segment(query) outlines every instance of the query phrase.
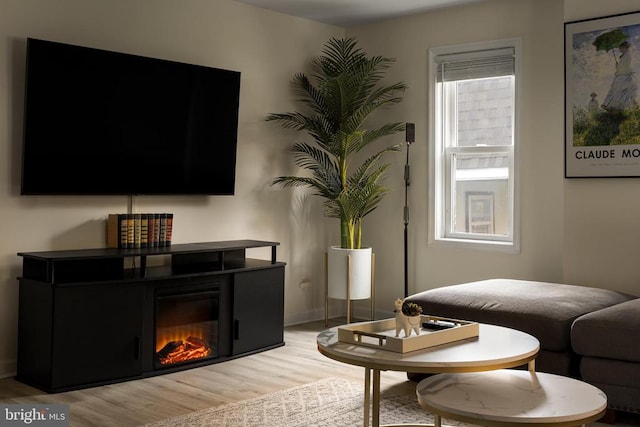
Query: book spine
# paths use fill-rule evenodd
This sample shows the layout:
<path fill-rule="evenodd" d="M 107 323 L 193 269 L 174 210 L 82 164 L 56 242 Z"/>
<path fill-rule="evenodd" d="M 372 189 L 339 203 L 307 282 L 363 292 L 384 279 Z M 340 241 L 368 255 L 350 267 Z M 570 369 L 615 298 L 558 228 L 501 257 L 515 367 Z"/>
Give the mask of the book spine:
<path fill-rule="evenodd" d="M 106 227 L 106 233 L 107 247 L 112 248 L 118 248 L 120 236 L 119 229 L 120 229 L 119 218 L 118 214 L 108 214 L 107 222 Z"/>
<path fill-rule="evenodd" d="M 154 214 L 152 213 L 148 213 L 150 214 L 147 214 L 148 225 L 147 234 L 147 247 L 151 248 L 152 246 L 153 248 L 154 230 Z"/>
<path fill-rule="evenodd" d="M 140 237 L 141 239 L 141 214 L 134 214 L 134 248 L 140 248 L 141 242 Z"/>
<path fill-rule="evenodd" d="M 160 235 L 160 214 L 156 213 L 154 213 L 154 230 L 153 243 L 153 247 L 159 247 Z"/>
<path fill-rule="evenodd" d="M 134 246 L 135 223 L 133 214 L 127 214 L 127 248 L 133 248 Z"/>
<path fill-rule="evenodd" d="M 160 223 L 159 242 L 159 246 L 162 247 L 166 246 L 166 220 L 167 218 L 165 213 L 159 214 L 160 216 Z"/>
<path fill-rule="evenodd" d="M 165 246 L 171 246 L 172 238 L 173 217 L 173 213 L 170 213 L 166 214 L 166 242 Z"/>
<path fill-rule="evenodd" d="M 144 213 L 141 216 L 140 238 L 140 247 L 143 248 L 148 248 L 148 214 Z"/>
<path fill-rule="evenodd" d="M 119 237 L 118 248 L 127 248 L 128 230 L 128 220 L 126 214 L 118 214 L 119 228 Z"/>

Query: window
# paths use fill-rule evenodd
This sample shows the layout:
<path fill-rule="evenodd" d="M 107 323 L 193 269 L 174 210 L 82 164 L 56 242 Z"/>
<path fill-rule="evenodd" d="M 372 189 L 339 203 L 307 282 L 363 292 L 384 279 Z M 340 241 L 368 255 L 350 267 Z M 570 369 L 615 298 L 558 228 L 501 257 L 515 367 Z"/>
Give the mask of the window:
<path fill-rule="evenodd" d="M 484 247 L 518 249 L 516 206 L 516 151 L 517 131 L 516 127 L 517 63 L 520 43 L 516 40 L 430 49 L 430 81 L 431 177 L 430 183 L 431 229 L 435 240 Z"/>

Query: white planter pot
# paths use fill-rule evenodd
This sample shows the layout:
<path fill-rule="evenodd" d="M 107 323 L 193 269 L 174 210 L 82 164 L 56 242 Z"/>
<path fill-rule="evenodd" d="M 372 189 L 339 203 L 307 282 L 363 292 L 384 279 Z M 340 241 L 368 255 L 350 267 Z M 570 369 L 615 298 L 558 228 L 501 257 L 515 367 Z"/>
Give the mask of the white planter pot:
<path fill-rule="evenodd" d="M 337 246 L 331 246 L 328 251 L 327 263 L 328 291 L 328 297 L 334 299 L 347 299 L 347 284 L 349 282 L 350 289 L 349 300 L 367 299 L 371 298 L 372 276 L 372 248 L 352 249 L 344 249 Z M 349 268 L 347 268 L 348 262 L 349 258 Z M 347 275 L 349 278 L 347 283 Z"/>

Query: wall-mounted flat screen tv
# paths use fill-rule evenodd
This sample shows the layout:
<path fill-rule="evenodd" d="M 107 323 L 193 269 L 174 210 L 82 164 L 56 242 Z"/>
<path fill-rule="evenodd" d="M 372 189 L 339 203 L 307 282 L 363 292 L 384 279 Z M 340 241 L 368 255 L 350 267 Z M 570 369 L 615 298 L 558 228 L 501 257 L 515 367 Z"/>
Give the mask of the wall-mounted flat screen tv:
<path fill-rule="evenodd" d="M 234 195 L 240 80 L 239 72 L 29 38 L 27 42 L 27 65 L 21 191 L 22 195 L 166 195 L 189 194 Z"/>

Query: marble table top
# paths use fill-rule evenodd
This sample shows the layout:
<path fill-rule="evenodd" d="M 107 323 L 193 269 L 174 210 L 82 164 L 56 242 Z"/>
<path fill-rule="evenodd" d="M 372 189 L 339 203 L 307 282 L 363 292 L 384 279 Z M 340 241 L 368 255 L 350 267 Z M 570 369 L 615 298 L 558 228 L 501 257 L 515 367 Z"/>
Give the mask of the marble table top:
<path fill-rule="evenodd" d="M 317 337 L 318 350 L 324 355 L 335 360 L 367 368 L 422 373 L 462 372 L 490 370 L 523 365 L 535 358 L 539 350 L 539 341 L 533 336 L 513 329 L 480 323 L 479 336 L 411 352 L 399 353 L 338 341 L 338 327 L 331 328 L 321 332 Z"/>
<path fill-rule="evenodd" d="M 486 421 L 497 423 L 495 425 L 512 423 L 549 424 L 568 423 L 565 425 L 577 425 L 593 421 L 601 417 L 607 406 L 607 397 L 600 389 L 581 381 L 552 374 L 515 370 L 499 370 L 487 372 L 434 375 L 420 382 L 415 390 L 421 406 L 446 418 L 451 418 L 463 421 L 483 420 L 483 425 L 492 425 Z"/>

